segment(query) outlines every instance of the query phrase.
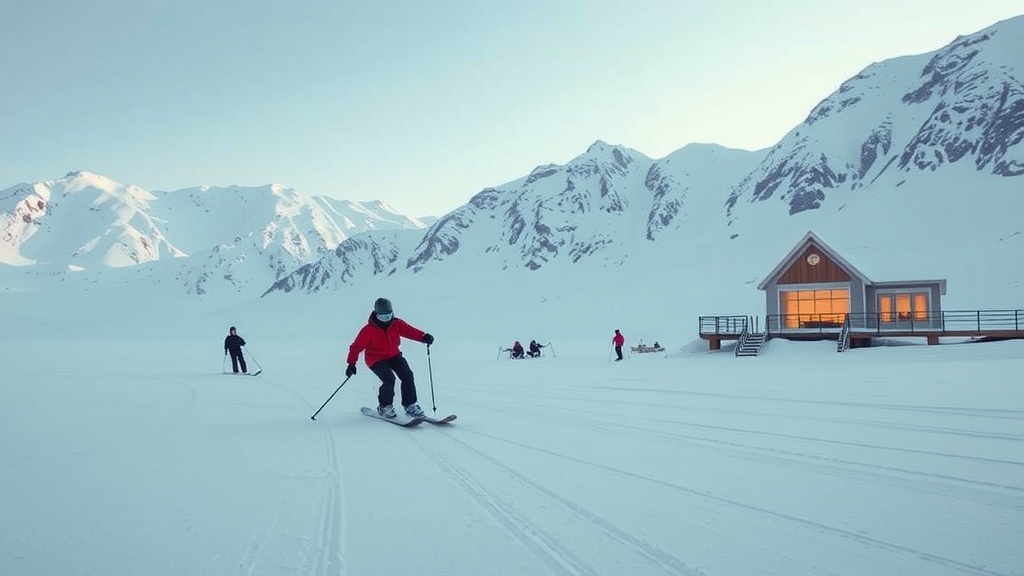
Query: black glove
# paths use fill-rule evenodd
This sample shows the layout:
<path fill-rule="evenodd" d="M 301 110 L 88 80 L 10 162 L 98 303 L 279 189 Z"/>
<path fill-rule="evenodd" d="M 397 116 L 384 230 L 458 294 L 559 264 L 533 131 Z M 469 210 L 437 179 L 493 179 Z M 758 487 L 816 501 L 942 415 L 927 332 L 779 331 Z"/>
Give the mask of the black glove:
<path fill-rule="evenodd" d="M 356 365 L 354 364 L 348 364 L 345 373 L 347 377 L 350 377 L 356 374 L 357 370 Z"/>
<path fill-rule="evenodd" d="M 430 334 L 429 333 L 425 333 L 423 337 L 423 342 L 428 345 L 432 345 L 434 341 L 434 337 Z"/>

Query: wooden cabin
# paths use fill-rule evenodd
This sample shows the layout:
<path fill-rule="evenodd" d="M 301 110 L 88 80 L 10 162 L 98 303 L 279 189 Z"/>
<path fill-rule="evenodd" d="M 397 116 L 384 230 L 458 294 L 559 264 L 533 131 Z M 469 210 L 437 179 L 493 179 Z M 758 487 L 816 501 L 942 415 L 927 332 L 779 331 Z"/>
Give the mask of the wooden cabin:
<path fill-rule="evenodd" d="M 946 279 L 894 280 L 879 281 L 869 278 L 813 232 L 808 232 L 765 278 L 757 287 L 766 294 L 766 329 L 771 334 L 795 338 L 838 334 L 849 316 L 853 332 L 862 329 L 892 333 L 912 330 L 916 332 L 941 328 L 942 311 L 941 298 L 946 292 Z"/>
<path fill-rule="evenodd" d="M 941 336 L 997 339 L 1024 338 L 1024 310 L 971 310 L 949 311 L 943 309 L 941 299 L 946 293 L 946 279 L 879 280 L 870 278 L 810 230 L 757 286 L 765 292 L 767 314 L 763 318 L 756 316 L 700 316 L 699 321 L 700 337 L 708 341 L 710 350 L 719 350 L 723 340 L 737 340 L 736 356 L 756 356 L 769 338 L 784 338 L 794 340 L 835 339 L 839 353 L 848 348 L 869 345 L 875 337 L 924 337 L 929 344 L 938 344 Z"/>

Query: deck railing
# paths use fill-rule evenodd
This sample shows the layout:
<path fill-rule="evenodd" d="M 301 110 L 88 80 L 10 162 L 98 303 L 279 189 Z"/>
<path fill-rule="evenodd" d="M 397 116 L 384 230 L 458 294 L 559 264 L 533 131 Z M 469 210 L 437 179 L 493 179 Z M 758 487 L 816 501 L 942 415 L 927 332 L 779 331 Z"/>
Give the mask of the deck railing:
<path fill-rule="evenodd" d="M 1024 332 L 1024 310 L 958 310 L 951 311 L 903 314 L 890 313 L 886 314 L 851 314 L 851 324 L 856 331 L 861 332 L 866 330 L 880 333 L 888 331 L 933 332 Z"/>
<path fill-rule="evenodd" d="M 848 320 L 850 331 L 859 333 L 868 332 L 880 333 L 891 332 L 932 334 L 947 332 L 965 333 L 1008 332 L 1024 332 L 1024 310 L 984 310 L 898 313 L 802 314 L 782 314 L 765 316 L 769 333 L 798 333 L 802 334 L 825 333 L 840 333 Z"/>
<path fill-rule="evenodd" d="M 829 313 L 827 314 L 784 314 L 766 315 L 767 332 L 774 334 L 789 332 L 812 333 L 838 333 L 846 320 L 846 314 Z"/>
<path fill-rule="evenodd" d="M 702 335 L 714 334 L 721 335 L 738 336 L 744 332 L 749 330 L 751 319 L 747 316 L 731 315 L 733 316 L 699 316 L 699 333 Z"/>

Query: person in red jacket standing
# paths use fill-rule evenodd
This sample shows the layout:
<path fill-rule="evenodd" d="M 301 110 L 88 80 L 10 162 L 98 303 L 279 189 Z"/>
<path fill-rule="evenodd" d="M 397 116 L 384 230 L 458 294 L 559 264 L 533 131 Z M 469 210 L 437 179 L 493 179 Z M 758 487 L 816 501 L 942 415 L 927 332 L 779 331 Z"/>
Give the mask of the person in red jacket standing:
<path fill-rule="evenodd" d="M 394 316 L 392 304 L 387 298 L 377 298 L 367 323 L 359 332 L 350 346 L 347 362 L 346 376 L 351 377 L 357 373 L 356 365 L 360 352 L 365 352 L 364 358 L 367 365 L 382 382 L 378 392 L 378 415 L 391 420 L 397 416 L 392 404 L 394 399 L 396 375 L 401 383 L 402 404 L 408 417 L 424 417 L 424 413 L 418 404 L 413 372 L 399 349 L 401 337 L 425 343 L 429 347 L 434 341 L 434 337 Z"/>
<path fill-rule="evenodd" d="M 615 334 L 612 341 L 617 355 L 616 361 L 621 361 L 623 358 L 622 347 L 624 344 L 625 338 L 621 333 L 619 329 L 615 329 Z"/>

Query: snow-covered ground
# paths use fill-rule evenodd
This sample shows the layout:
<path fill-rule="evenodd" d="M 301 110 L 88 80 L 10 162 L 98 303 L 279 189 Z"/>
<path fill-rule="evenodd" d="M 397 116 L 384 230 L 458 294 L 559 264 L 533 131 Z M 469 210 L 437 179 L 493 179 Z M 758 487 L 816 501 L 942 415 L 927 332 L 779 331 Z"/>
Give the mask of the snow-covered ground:
<path fill-rule="evenodd" d="M 940 108 L 966 114 L 1011 93 L 1020 20 L 993 41 L 992 79 L 964 68 L 966 84 L 914 72 L 891 87 L 881 63 L 864 76 L 840 89 L 750 172 L 756 154 L 703 146 L 679 150 L 662 163 L 600 142 L 565 167 L 547 166 L 481 195 L 431 229 L 380 204 L 328 201 L 276 185 L 153 193 L 88 173 L 7 189 L 7 236 L 0 244 L 0 264 L 0 576 L 294 576 L 592 576 L 898 576 L 970 574 L 1024 576 L 1024 342 L 899 342 L 837 354 L 834 341 L 799 343 L 771 340 L 760 357 L 739 359 L 696 340 L 699 314 L 764 314 L 764 294 L 755 287 L 810 229 L 874 281 L 948 279 L 941 310 L 1020 309 L 1024 302 L 1022 199 L 1012 168 L 1022 146 L 952 160 L 982 133 L 931 112 Z M 310 417 L 343 381 L 345 351 L 379 295 L 393 299 L 397 315 L 437 337 L 434 347 L 405 343 L 424 408 L 437 415 L 459 414 L 455 424 L 404 429 L 360 415 L 359 407 L 375 405 L 377 380 L 363 364 L 314 421 Z M 274 279 L 306 262 L 320 264 L 318 292 L 264 293 Z M 221 345 L 230 325 L 238 326 L 257 377 L 228 375 Z M 610 339 L 618 327 L 631 345 L 660 341 L 668 350 L 612 362 Z M 508 361 L 499 349 L 534 338 L 553 344 L 539 360 Z M 908 91 L 928 96 L 939 80 L 956 84 L 957 99 L 908 107 Z M 370 233 L 318 261 L 356 231 L 397 230 L 391 234 Z M 982 57 L 939 61 L 945 74 Z M 894 102 L 895 120 L 877 110 L 875 96 Z M 911 154 L 923 164 L 907 171 L 892 163 Z M 952 123 L 921 128 L 925 117 Z"/>
<path fill-rule="evenodd" d="M 316 329 L 259 333 L 240 324 L 250 355 L 265 371 L 258 378 L 224 375 L 220 344 L 228 326 L 214 310 L 189 318 L 171 308 L 109 319 L 115 329 L 82 336 L 89 324 L 74 311 L 34 310 L 20 301 L 4 309 L 19 321 L 0 335 L 3 392 L 0 413 L 0 574 L 23 576 L 77 575 L 572 575 L 865 575 L 1024 574 L 1024 341 L 880 347 L 835 354 L 834 343 L 770 342 L 759 358 L 737 359 L 726 351 L 711 353 L 699 342 L 670 342 L 668 354 L 634 354 L 621 363 L 610 362 L 610 345 L 555 344 L 540 361 L 497 359 L 497 346 L 468 346 L 472 318 L 421 326 L 439 337 L 430 352 L 414 341 L 402 346 L 416 373 L 421 404 L 430 412 L 459 414 L 454 426 L 402 429 L 360 415 L 359 406 L 375 404 L 376 380 L 364 365 L 313 421 L 309 418 L 343 380 L 344 350 L 359 326 L 326 316 Z M 160 324 L 192 325 L 195 335 L 158 330 Z M 283 320 L 301 301 L 277 302 Z M 416 311 L 398 305 L 399 315 L 418 325 Z M 208 322 L 224 333 L 201 334 Z M 78 329 L 62 334 L 61 321 Z"/>

